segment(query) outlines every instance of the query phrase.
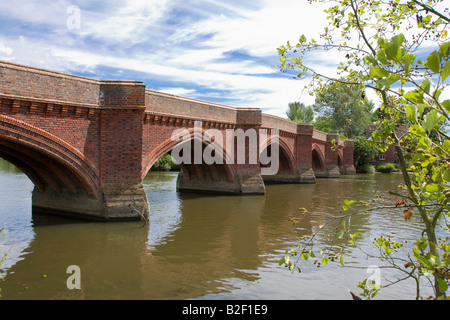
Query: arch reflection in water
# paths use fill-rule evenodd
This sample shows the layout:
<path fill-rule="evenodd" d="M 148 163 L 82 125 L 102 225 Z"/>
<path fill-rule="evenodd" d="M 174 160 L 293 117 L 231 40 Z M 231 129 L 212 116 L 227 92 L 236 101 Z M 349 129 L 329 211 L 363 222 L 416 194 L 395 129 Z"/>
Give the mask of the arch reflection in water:
<path fill-rule="evenodd" d="M 331 267 L 325 269 L 305 268 L 303 276 L 293 275 L 277 264 L 286 249 L 297 243 L 300 236 L 311 234 L 326 218 L 325 213 L 337 212 L 337 204 L 344 198 L 370 199 L 375 193 L 395 188 L 399 180 L 394 175 L 350 176 L 339 179 L 321 179 L 310 185 L 269 185 L 265 196 L 216 196 L 176 192 L 177 172 L 150 172 L 144 183 L 150 203 L 150 223 L 143 226 L 142 222 L 101 223 L 50 219 L 43 221 L 31 216 L 30 195 L 33 185 L 22 173 L 4 171 L 0 172 L 0 221 L 8 231 L 6 242 L 15 248 L 7 264 L 5 281 L 1 283 L 3 299 L 186 299 L 190 298 L 237 299 L 349 299 L 347 288 L 352 288 L 366 276 L 365 270 L 344 269 Z M 421 231 L 411 223 L 400 231 L 394 228 L 401 224 L 403 218 L 381 212 L 355 217 L 351 224 L 361 232 L 361 241 L 368 244 L 364 249 L 370 247 L 373 236 L 383 232 L 394 232 L 406 239 Z M 78 265 L 81 271 L 81 290 L 68 290 L 66 268 L 71 265 Z M 384 298 L 411 298 L 412 287 L 407 284 L 403 288 L 394 290 Z M 300 206 L 312 212 L 300 224 L 292 225 L 289 219 L 298 216 Z M 356 252 L 349 252 L 357 259 L 363 258 Z"/>

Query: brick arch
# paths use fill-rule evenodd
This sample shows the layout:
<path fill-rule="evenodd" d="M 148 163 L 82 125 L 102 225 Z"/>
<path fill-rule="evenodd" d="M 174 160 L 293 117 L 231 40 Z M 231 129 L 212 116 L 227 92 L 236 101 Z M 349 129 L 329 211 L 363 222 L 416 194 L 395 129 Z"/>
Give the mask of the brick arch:
<path fill-rule="evenodd" d="M 232 163 L 230 156 L 224 147 L 220 143 L 213 141 L 209 143 L 217 150 L 222 150 L 223 158 L 223 164 L 215 164 L 211 165 L 201 164 L 181 164 L 180 166 L 184 173 L 189 176 L 196 175 L 200 177 L 206 175 L 212 176 L 213 178 L 218 179 L 222 174 L 226 175 L 227 180 L 231 182 L 235 181 L 236 177 L 234 166 L 228 163 Z M 147 175 L 151 168 L 159 158 L 171 151 L 179 143 L 179 139 L 184 135 L 180 132 L 179 134 L 167 139 L 154 148 L 144 161 L 142 173 L 142 180 Z M 187 129 L 191 138 L 184 143 L 191 143 L 195 140 L 201 141 L 204 148 L 207 144 L 204 143 L 203 135 L 207 137 L 208 133 L 207 130 L 203 129 L 201 134 L 193 128 Z"/>
<path fill-rule="evenodd" d="M 325 158 L 322 152 L 318 146 L 316 145 L 314 145 L 312 149 L 312 166 L 314 170 L 324 170 L 325 168 Z"/>
<path fill-rule="evenodd" d="M 93 165 L 77 150 L 58 137 L 45 131 L 13 118 L 4 115 L 0 115 L 0 156 L 13 164 L 23 171 L 35 185 L 36 189 L 41 192 L 50 189 L 57 194 L 66 191 L 76 194 L 80 191 L 85 191 L 89 196 L 98 197 L 99 179 Z"/>
<path fill-rule="evenodd" d="M 280 157 L 280 164 L 281 168 L 290 173 L 293 174 L 295 173 L 295 158 L 288 145 L 281 137 L 279 137 L 278 142 L 280 149 L 280 156 L 283 155 L 283 157 Z M 264 141 L 261 145 L 260 154 L 273 143 L 272 141 L 272 137 L 273 136 L 269 135 L 266 141 Z"/>
<path fill-rule="evenodd" d="M 337 151 L 337 155 L 338 167 L 341 168 L 344 166 L 344 158 L 343 149 L 339 148 Z"/>

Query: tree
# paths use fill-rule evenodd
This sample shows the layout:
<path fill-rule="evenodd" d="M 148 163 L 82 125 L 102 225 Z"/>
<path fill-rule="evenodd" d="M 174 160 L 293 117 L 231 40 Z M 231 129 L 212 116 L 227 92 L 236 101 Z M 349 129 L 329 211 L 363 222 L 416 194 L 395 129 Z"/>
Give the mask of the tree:
<path fill-rule="evenodd" d="M 359 137 L 354 138 L 354 161 L 357 171 L 361 171 L 361 169 L 368 165 L 370 165 L 373 160 L 378 154 L 378 147 L 362 136 L 357 136 Z"/>
<path fill-rule="evenodd" d="M 313 106 L 314 110 L 318 116 L 315 122 L 315 128 L 322 131 L 338 133 L 342 134 L 349 138 L 353 138 L 364 134 L 367 126 L 372 123 L 372 119 L 371 115 L 373 106 L 372 102 L 367 100 L 364 90 L 355 85 L 350 85 L 336 81 L 330 83 L 323 87 L 320 91 L 316 93 L 316 100 Z"/>
<path fill-rule="evenodd" d="M 174 161 L 173 157 L 169 154 L 165 154 L 155 162 L 151 169 L 153 171 L 172 171 L 170 170 L 176 171 L 180 169 L 179 166 L 174 163 Z"/>
<path fill-rule="evenodd" d="M 418 215 L 424 229 L 423 236 L 416 240 L 411 252 L 405 257 L 396 257 L 396 251 L 403 246 L 389 237 L 379 236 L 373 244 L 379 249 L 380 258 L 406 274 L 405 278 L 414 278 L 417 284 L 416 298 L 420 297 L 420 277 L 431 277 L 436 298 L 445 298 L 450 276 L 450 263 L 449 224 L 446 219 L 450 217 L 450 207 L 448 203 L 450 196 L 450 140 L 444 124 L 450 120 L 450 100 L 443 98 L 442 92 L 447 88 L 450 71 L 450 43 L 447 39 L 449 22 L 448 9 L 442 9 L 442 0 L 416 0 L 323 0 L 335 4 L 326 9 L 330 23 L 324 30 L 320 42 L 302 35 L 295 46 L 288 44 L 279 48 L 281 69 L 286 72 L 296 70 L 298 79 L 309 75 L 312 80 L 308 88 L 314 92 L 321 92 L 329 81 L 337 81 L 343 84 L 356 86 L 374 91 L 380 99 L 383 116 L 377 123 L 378 128 L 373 134 L 373 139 L 382 151 L 392 145 L 396 150 L 404 183 L 393 193 L 400 198 L 389 209 L 403 211 L 406 222 Z M 307 64 L 306 55 L 317 50 L 336 50 L 346 56 L 337 68 L 339 78 L 317 72 L 312 66 Z M 373 297 L 380 288 L 368 285 L 367 280 L 359 284 L 365 297 Z M 394 130 L 405 116 L 410 123 L 409 130 L 400 135 Z M 336 258 L 344 264 L 342 257 L 343 249 L 335 248 L 321 259 Z M 348 228 L 343 227 L 341 233 L 349 237 L 348 245 L 354 245 L 356 234 L 351 234 Z M 344 211 L 353 208 L 359 202 L 345 199 Z M 295 265 L 287 254 L 283 263 L 291 269 L 295 270 Z M 301 248 L 291 253 L 301 255 L 309 252 Z M 444 237 L 437 237 L 438 230 L 444 231 Z M 408 165 L 413 169 L 413 173 L 407 173 Z M 341 217 L 351 219 L 350 213 Z"/>
<path fill-rule="evenodd" d="M 306 106 L 302 103 L 298 102 L 291 102 L 293 103 L 289 103 L 289 105 L 288 109 L 286 113 L 289 119 L 295 122 L 300 123 L 312 123 L 314 119 L 314 112 L 311 106 Z"/>

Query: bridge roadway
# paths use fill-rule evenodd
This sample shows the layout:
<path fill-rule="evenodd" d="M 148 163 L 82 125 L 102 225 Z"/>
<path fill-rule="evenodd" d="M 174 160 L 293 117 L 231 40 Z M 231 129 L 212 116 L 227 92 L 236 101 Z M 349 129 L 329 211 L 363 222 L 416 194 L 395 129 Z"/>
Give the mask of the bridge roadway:
<path fill-rule="evenodd" d="M 141 219 L 148 216 L 149 208 L 142 181 L 154 163 L 164 154 L 177 150 L 179 157 L 185 160 L 182 164 L 177 183 L 178 190 L 238 194 L 265 194 L 265 183 L 314 183 L 318 177 L 338 177 L 342 174 L 353 174 L 353 140 L 342 141 L 336 134 L 327 134 L 316 130 L 309 124 L 298 124 L 282 118 L 263 113 L 257 108 L 236 108 L 148 90 L 141 81 L 103 81 L 0 61 L 0 156 L 20 168 L 33 182 L 35 186 L 32 196 L 33 212 L 56 213 L 103 220 Z M 214 161 L 197 160 L 198 154 L 211 156 Z"/>

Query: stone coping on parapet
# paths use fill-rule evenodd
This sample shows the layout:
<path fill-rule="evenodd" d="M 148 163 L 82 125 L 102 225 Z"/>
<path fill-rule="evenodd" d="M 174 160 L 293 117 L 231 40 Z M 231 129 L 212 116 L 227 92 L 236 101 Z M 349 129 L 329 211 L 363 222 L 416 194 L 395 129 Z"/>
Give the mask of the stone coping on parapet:
<path fill-rule="evenodd" d="M 146 89 L 146 93 L 150 94 L 164 97 L 182 101 L 191 102 L 204 105 L 216 107 L 231 110 L 243 109 L 254 110 L 259 110 L 259 108 L 238 108 L 225 105 L 211 102 L 209 102 L 202 100 L 180 96 L 163 92 L 149 89 Z"/>
<path fill-rule="evenodd" d="M 22 71 L 29 71 L 38 74 L 49 76 L 57 77 L 61 78 L 74 79 L 94 84 L 101 84 L 124 85 L 146 85 L 142 81 L 128 80 L 101 80 L 72 74 L 56 71 L 35 67 L 23 65 L 6 61 L 0 60 L 0 67 L 5 67 Z"/>
<path fill-rule="evenodd" d="M 57 77 L 61 78 L 74 79 L 95 84 L 99 84 L 99 80 L 91 78 L 70 74 L 51 70 L 35 67 L 27 66 L 10 62 L 8 61 L 4 61 L 0 60 L 0 67 L 4 67 L 17 70 L 24 71 L 32 72 L 38 74 L 49 76 Z"/>
<path fill-rule="evenodd" d="M 142 81 L 120 80 L 100 80 L 28 66 L 20 65 L 12 62 L 0 61 L 0 72 L 2 80 L 0 87 L 0 93 L 4 98 L 37 102 L 90 107 L 92 108 L 99 107 L 105 108 L 114 107 L 142 107 L 145 103 L 145 85 Z M 105 106 L 104 99 L 110 104 Z"/>
<path fill-rule="evenodd" d="M 337 145 L 342 146 L 344 145 L 344 141 L 339 137 L 339 134 L 335 133 L 326 133 L 316 129 L 314 129 L 313 132 L 313 139 L 315 140 L 329 142 L 334 139 Z"/>
<path fill-rule="evenodd" d="M 146 89 L 146 100 L 147 112 L 177 115 L 181 117 L 187 117 L 218 121 L 233 123 L 240 121 L 246 122 L 246 119 L 243 119 L 242 114 L 249 113 L 248 122 L 254 124 L 260 124 L 261 113 L 261 109 L 257 108 L 247 108 L 233 107 L 211 102 L 204 101 L 196 99 L 179 96 L 162 92 Z"/>
<path fill-rule="evenodd" d="M 299 124 L 288 119 L 282 118 L 278 116 L 277 116 L 264 113 L 262 115 L 262 127 L 269 128 L 277 128 L 283 131 L 296 134 L 297 132 L 297 125 Z"/>

